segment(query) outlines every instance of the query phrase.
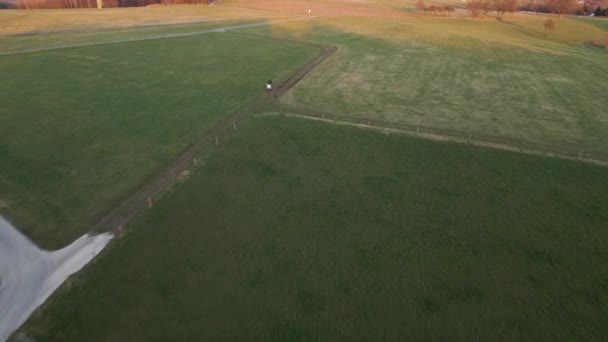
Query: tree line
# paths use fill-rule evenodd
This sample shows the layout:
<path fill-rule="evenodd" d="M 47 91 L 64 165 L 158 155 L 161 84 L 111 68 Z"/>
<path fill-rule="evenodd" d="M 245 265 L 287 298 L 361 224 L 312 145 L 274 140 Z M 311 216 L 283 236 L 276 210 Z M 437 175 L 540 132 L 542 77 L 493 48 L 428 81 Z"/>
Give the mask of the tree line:
<path fill-rule="evenodd" d="M 608 8 L 601 8 L 601 0 L 582 1 L 580 0 L 466 0 L 466 7 L 470 12 L 472 17 L 476 18 L 482 15 L 494 14 L 499 19 L 507 13 L 518 11 L 525 11 L 545 13 L 554 13 L 559 15 L 570 14 L 604 16 L 608 16 Z M 452 6 L 434 5 L 427 6 L 423 0 L 418 0 L 416 4 L 416 10 L 421 13 L 430 14 L 448 15 L 455 11 Z"/>
<path fill-rule="evenodd" d="M 101 7 L 105 8 L 114 7 L 133 7 L 153 5 L 191 4 L 207 4 L 211 2 L 210 0 L 17 0 L 15 4 L 15 8 L 28 9 L 38 9 L 61 8 L 94 8 Z"/>
<path fill-rule="evenodd" d="M 608 17 L 608 8 L 606 8 L 602 9 L 601 6 L 599 6 L 593 11 L 591 11 L 588 7 L 586 8 L 584 7 L 581 12 L 584 12 L 581 14 L 588 15 L 592 13 L 592 14 L 597 17 Z"/>

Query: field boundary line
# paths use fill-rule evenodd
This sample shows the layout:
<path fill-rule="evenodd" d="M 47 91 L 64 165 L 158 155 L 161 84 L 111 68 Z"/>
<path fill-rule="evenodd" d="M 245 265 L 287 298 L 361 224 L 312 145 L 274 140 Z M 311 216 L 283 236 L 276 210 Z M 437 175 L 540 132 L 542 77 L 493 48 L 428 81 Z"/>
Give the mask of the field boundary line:
<path fill-rule="evenodd" d="M 30 53 L 56 50 L 86 47 L 104 45 L 124 43 L 143 41 L 161 39 L 186 37 L 211 33 L 219 33 L 246 28 L 261 26 L 265 26 L 274 24 L 318 18 L 320 16 L 298 16 L 300 17 L 251 23 L 217 28 L 191 32 L 171 34 L 143 37 L 111 40 L 95 42 L 73 44 L 69 44 L 52 47 L 29 49 L 0 52 L 0 56 L 23 54 Z"/>
<path fill-rule="evenodd" d="M 563 149 L 555 147 L 543 146 L 507 138 L 485 135 L 477 133 L 460 131 L 416 125 L 396 123 L 374 119 L 327 113 L 308 113 L 304 114 L 295 107 L 282 105 L 280 112 L 274 114 L 336 124 L 345 125 L 394 133 L 405 134 L 430 140 L 450 142 L 514 152 L 580 162 L 601 166 L 608 167 L 608 156 L 602 156 L 595 153 Z"/>
<path fill-rule="evenodd" d="M 166 27 L 185 26 L 199 24 L 227 21 L 241 21 L 257 19 L 273 19 L 263 16 L 251 16 L 253 17 L 235 18 L 214 18 L 180 22 L 172 22 L 148 24 L 138 24 L 130 26 L 112 26 L 89 28 L 85 28 L 77 27 L 58 30 L 48 30 L 34 31 L 15 33 L 0 33 L 0 37 L 20 37 L 35 36 L 49 34 L 87 33 L 95 33 L 101 30 L 126 30 L 131 29 L 154 28 Z"/>
<path fill-rule="evenodd" d="M 128 195 L 112 209 L 100 215 L 89 231 L 95 233 L 113 231 L 120 235 L 129 221 L 149 208 L 166 193 L 170 191 L 175 185 L 187 177 L 189 173 L 198 166 L 201 155 L 208 147 L 218 145 L 221 138 L 230 132 L 237 131 L 238 124 L 246 120 L 264 105 L 272 102 L 296 84 L 321 63 L 336 52 L 337 48 L 331 45 L 309 42 L 302 42 L 300 44 L 313 45 L 319 48 L 320 53 L 311 60 L 300 66 L 289 74 L 290 75 L 271 92 L 263 94 L 253 99 L 244 105 L 234 114 L 220 121 L 208 129 L 197 139 L 176 154 L 174 158 L 142 181 L 135 191 Z M 269 39 L 282 41 L 299 42 L 296 40 L 259 35 L 255 36 L 260 39 Z"/>

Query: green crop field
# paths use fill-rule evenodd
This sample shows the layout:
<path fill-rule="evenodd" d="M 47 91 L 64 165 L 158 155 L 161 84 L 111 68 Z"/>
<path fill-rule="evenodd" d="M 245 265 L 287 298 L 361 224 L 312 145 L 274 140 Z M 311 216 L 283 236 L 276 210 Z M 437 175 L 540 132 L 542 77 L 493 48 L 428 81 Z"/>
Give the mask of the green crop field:
<path fill-rule="evenodd" d="M 397 340 L 406 336 L 413 340 L 446 339 L 469 340 L 598 340 L 607 334 L 608 273 L 607 222 L 608 188 L 606 168 L 453 144 L 433 142 L 293 118 L 266 116 L 253 119 L 209 154 L 205 165 L 133 226 L 132 233 L 114 243 L 96 262 L 74 280 L 22 331 L 40 341 L 259 340 Z"/>
<path fill-rule="evenodd" d="M 202 35 L 30 53 L 0 56 L 0 70 L 3 74 L 0 90 L 8 99 L 0 108 L 0 210 L 36 241 L 47 247 L 58 247 L 69 242 L 90 229 L 100 215 L 111 208 L 211 126 L 263 92 L 264 83 L 269 77 L 278 80 L 286 77 L 290 71 L 318 54 L 317 48 L 269 39 L 242 36 L 230 33 L 213 33 Z"/>

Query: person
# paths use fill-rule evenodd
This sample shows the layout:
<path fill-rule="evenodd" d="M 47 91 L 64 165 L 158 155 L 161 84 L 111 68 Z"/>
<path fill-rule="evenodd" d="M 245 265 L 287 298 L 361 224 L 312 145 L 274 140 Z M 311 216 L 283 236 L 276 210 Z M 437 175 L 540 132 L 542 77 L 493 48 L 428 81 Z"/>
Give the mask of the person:
<path fill-rule="evenodd" d="M 267 91 L 271 91 L 272 89 L 272 81 L 273 80 L 269 79 L 266 85 L 266 89 Z"/>

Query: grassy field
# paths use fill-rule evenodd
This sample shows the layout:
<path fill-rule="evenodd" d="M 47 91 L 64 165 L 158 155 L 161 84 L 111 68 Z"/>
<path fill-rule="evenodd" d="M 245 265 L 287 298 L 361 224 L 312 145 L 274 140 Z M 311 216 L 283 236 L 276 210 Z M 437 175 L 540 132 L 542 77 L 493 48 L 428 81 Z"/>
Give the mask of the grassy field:
<path fill-rule="evenodd" d="M 582 21 L 600 28 L 606 31 L 608 31 L 608 19 L 588 18 L 578 18 Z"/>
<path fill-rule="evenodd" d="M 0 92 L 9 98 L 0 108 L 0 211 L 36 241 L 47 247 L 57 247 L 68 242 L 89 229 L 99 215 L 111 208 L 186 146 L 211 126 L 263 92 L 264 83 L 269 77 L 278 81 L 286 77 L 291 70 L 318 54 L 317 48 L 269 39 L 242 36 L 229 33 L 213 33 L 196 36 L 48 51 L 26 54 L 0 56 L 0 71 L 3 76 Z"/>
<path fill-rule="evenodd" d="M 0 54 L 7 54 L 19 52 L 26 50 L 34 50 L 58 48 L 73 45 L 84 45 L 109 43 L 120 41 L 155 38 L 162 36 L 172 36 L 194 34 L 219 28 L 265 22 L 263 19 L 239 20 L 222 19 L 194 24 L 171 24 L 154 26 L 134 27 L 118 27 L 99 30 L 76 30 L 68 32 L 54 32 L 39 34 L 13 35 L 2 38 L 3 43 L 0 49 Z"/>
<path fill-rule="evenodd" d="M 549 34 L 543 30 L 543 21 L 548 17 L 518 15 L 510 16 L 503 22 L 492 20 L 471 20 L 462 17 L 446 18 L 393 18 L 359 17 L 319 18 L 313 21 L 283 24 L 269 28 L 255 28 L 257 32 L 279 36 L 291 36 L 337 44 L 341 50 L 283 98 L 284 103 L 298 106 L 307 111 L 321 111 L 363 117 L 378 118 L 391 121 L 507 137 L 523 141 L 605 154 L 608 149 L 608 115 L 606 109 L 608 86 L 604 76 L 608 71 L 608 59 L 601 46 L 592 43 L 602 40 L 605 32 L 594 26 L 575 19 L 554 17 L 557 29 Z"/>
<path fill-rule="evenodd" d="M 607 220 L 608 194 L 607 169 L 577 163 L 417 139 L 292 118 L 265 116 L 251 120 L 209 155 L 204 166 L 134 225 L 130 234 L 114 243 L 101 258 L 76 278 L 39 314 L 35 315 L 23 331 L 36 340 L 53 341 L 246 340 L 398 340 L 406 336 L 413 340 L 445 339 L 470 340 L 599 340 L 608 334 L 608 277 Z"/>
<path fill-rule="evenodd" d="M 41 32 L 58 31 L 67 32 L 77 30 L 95 30 L 111 28 L 176 23 L 184 23 L 223 19 L 236 20 L 234 19 L 271 18 L 280 15 L 269 11 L 260 11 L 230 7 L 189 5 L 182 5 L 178 6 L 163 6 L 95 9 L 20 10 L 0 11 L 0 43 L 3 35 L 12 34 L 27 34 Z"/>
<path fill-rule="evenodd" d="M 238 131 L 210 150 L 201 168 L 127 228 L 129 233 L 111 244 L 96 262 L 71 280 L 21 331 L 38 341 L 259 340 L 413 339 L 506 340 L 599 340 L 608 334 L 608 229 L 608 168 L 455 144 L 441 143 L 282 116 L 261 115 L 240 126 Z M 45 248 L 59 247 L 90 229 L 97 219 L 155 174 L 181 150 L 208 129 L 262 93 L 265 79 L 279 80 L 320 52 L 316 48 L 271 38 L 295 38 L 337 45 L 339 50 L 269 108 L 287 108 L 296 112 L 327 112 L 499 136 L 604 155 L 608 149 L 607 81 L 608 59 L 598 44 L 607 33 L 602 21 L 553 16 L 557 29 L 549 33 L 542 28 L 546 16 L 508 15 L 505 20 L 423 16 L 411 11 L 414 1 L 270 0 L 224 0 L 212 7 L 182 6 L 93 10 L 0 11 L 0 53 L 57 46 L 187 33 L 302 14 L 310 8 L 319 18 L 241 30 L 269 37 L 216 33 L 0 56 L 0 91 L 8 100 L 0 108 L 0 211 Z"/>

